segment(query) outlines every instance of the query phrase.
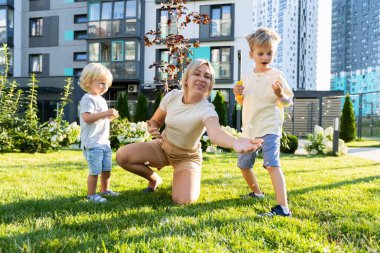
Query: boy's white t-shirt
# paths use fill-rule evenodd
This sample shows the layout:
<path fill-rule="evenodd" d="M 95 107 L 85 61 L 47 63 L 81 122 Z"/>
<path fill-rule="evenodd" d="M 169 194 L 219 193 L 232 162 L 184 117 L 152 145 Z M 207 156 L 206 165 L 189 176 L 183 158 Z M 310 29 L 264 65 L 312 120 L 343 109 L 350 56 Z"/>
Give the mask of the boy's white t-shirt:
<path fill-rule="evenodd" d="M 165 95 L 160 104 L 159 108 L 166 112 L 165 124 L 165 128 L 163 132 L 169 141 L 178 147 L 186 149 L 193 149 L 197 147 L 201 137 L 206 130 L 204 122 L 206 119 L 213 116 L 218 117 L 213 104 L 211 104 L 206 98 L 194 104 L 184 104 L 182 101 L 184 94 L 182 90 L 178 90 L 174 89 Z"/>
<path fill-rule="evenodd" d="M 80 102 L 80 116 L 81 138 L 81 148 L 84 149 L 84 148 L 88 149 L 105 145 L 111 146 L 110 145 L 109 137 L 110 133 L 110 122 L 109 118 L 100 119 L 95 122 L 87 124 L 83 121 L 82 113 L 97 113 L 102 112 L 108 110 L 108 106 L 105 99 L 99 95 L 97 96 L 86 93 L 82 98 Z"/>
<path fill-rule="evenodd" d="M 293 93 L 290 88 L 282 72 L 276 69 L 272 69 L 265 73 L 257 73 L 251 71 L 243 76 L 244 89 L 243 94 L 244 98 L 243 102 L 242 121 L 242 131 L 244 137 L 253 138 L 262 137 L 267 134 L 273 134 L 281 136 L 283 122 L 284 120 L 284 106 L 279 101 L 272 88 L 272 84 L 279 80 L 283 85 L 284 93 L 291 98 L 293 97 Z"/>

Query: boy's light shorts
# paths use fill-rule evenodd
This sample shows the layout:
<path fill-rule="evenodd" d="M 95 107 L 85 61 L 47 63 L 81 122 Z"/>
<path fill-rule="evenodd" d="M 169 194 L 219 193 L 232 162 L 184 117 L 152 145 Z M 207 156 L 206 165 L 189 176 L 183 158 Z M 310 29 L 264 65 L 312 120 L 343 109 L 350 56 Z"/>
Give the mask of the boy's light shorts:
<path fill-rule="evenodd" d="M 88 163 L 89 169 L 89 174 L 92 175 L 97 175 L 101 174 L 102 171 L 111 171 L 112 165 L 112 151 L 110 147 L 106 145 L 101 146 L 83 150 L 84 156 L 85 158 Z"/>
<path fill-rule="evenodd" d="M 264 161 L 263 166 L 264 168 L 271 167 L 281 167 L 280 162 L 280 136 L 272 134 L 269 134 L 261 137 L 264 141 L 262 145 L 262 153 Z M 238 159 L 237 166 L 241 169 L 252 169 L 257 155 L 257 152 L 246 154 L 238 154 Z"/>

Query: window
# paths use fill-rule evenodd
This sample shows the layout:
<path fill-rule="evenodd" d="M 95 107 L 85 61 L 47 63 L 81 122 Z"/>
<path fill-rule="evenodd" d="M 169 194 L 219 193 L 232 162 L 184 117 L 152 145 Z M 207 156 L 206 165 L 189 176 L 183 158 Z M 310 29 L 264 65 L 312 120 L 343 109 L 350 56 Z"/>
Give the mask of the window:
<path fill-rule="evenodd" d="M 43 34 L 43 18 L 34 18 L 30 19 L 30 35 L 31 37 L 38 36 L 42 36 Z"/>
<path fill-rule="evenodd" d="M 99 60 L 99 47 L 100 43 L 89 43 L 89 61 L 94 62 L 98 62 Z"/>
<path fill-rule="evenodd" d="M 6 9 L 0 9 L 0 25 L 1 27 L 5 27 L 6 25 Z"/>
<path fill-rule="evenodd" d="M 170 34 L 176 34 L 178 33 L 177 28 L 177 16 L 175 10 L 161 10 L 160 13 L 160 19 L 158 27 L 158 29 L 160 29 L 162 38 L 163 37 L 165 37 Z"/>
<path fill-rule="evenodd" d="M 87 59 L 87 53 L 85 52 L 74 52 L 74 61 L 86 61 Z"/>
<path fill-rule="evenodd" d="M 123 41 L 113 41 L 112 44 L 112 61 L 123 61 L 123 57 L 124 45 Z"/>
<path fill-rule="evenodd" d="M 42 58 L 43 58 L 41 54 L 37 54 L 39 55 L 30 55 L 30 65 L 29 70 L 30 68 L 30 73 L 41 73 L 42 71 Z"/>
<path fill-rule="evenodd" d="M 160 65 L 164 65 L 171 64 L 176 65 L 176 59 L 173 57 L 169 55 L 169 51 L 165 49 L 163 50 L 158 50 L 158 61 Z M 168 77 L 168 73 L 165 73 L 161 72 L 161 69 L 157 68 L 156 72 L 156 76 L 161 80 L 169 78 Z"/>
<path fill-rule="evenodd" d="M 13 10 L 9 9 L 8 10 L 8 27 L 10 28 L 14 28 L 14 15 Z"/>
<path fill-rule="evenodd" d="M 113 15 L 113 19 L 123 19 L 124 15 L 124 1 L 115 1 L 114 4 Z"/>
<path fill-rule="evenodd" d="M 231 12 L 231 5 L 224 5 L 220 6 L 213 6 L 211 9 L 211 18 L 212 20 L 210 33 L 210 37 L 212 37 L 231 36 L 231 19 L 232 21 Z"/>
<path fill-rule="evenodd" d="M 96 21 L 100 19 L 100 3 L 90 3 L 89 6 L 89 21 Z"/>
<path fill-rule="evenodd" d="M 136 13 L 137 5 L 136 0 L 127 0 L 126 3 L 126 15 L 127 19 L 129 17 L 136 17 Z"/>
<path fill-rule="evenodd" d="M 111 19 L 112 9 L 112 2 L 103 2 L 102 5 L 102 12 L 101 19 L 104 20 L 109 20 Z"/>
<path fill-rule="evenodd" d="M 74 76 L 79 77 L 80 77 L 81 74 L 83 70 L 82 68 L 74 68 L 73 71 Z"/>
<path fill-rule="evenodd" d="M 133 41 L 125 41 L 125 59 L 126 61 L 131 60 L 135 60 L 136 58 L 136 43 Z"/>
<path fill-rule="evenodd" d="M 215 71 L 215 78 L 218 79 L 230 79 L 232 78 L 231 73 L 231 47 L 212 47 L 211 50 L 211 55 L 210 60 L 211 58 L 211 63 Z"/>
<path fill-rule="evenodd" d="M 85 30 L 81 30 L 83 31 L 74 31 L 74 39 L 77 40 L 82 40 L 87 38 L 87 31 Z"/>
<path fill-rule="evenodd" d="M 87 14 L 77 14 L 79 15 L 74 15 L 74 23 L 86 23 L 87 21 Z"/>

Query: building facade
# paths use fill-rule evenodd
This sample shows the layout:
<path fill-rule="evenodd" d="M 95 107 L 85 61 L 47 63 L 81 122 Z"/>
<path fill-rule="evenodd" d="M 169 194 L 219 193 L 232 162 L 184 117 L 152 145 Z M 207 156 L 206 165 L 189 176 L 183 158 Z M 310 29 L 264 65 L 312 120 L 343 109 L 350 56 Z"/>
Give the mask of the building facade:
<path fill-rule="evenodd" d="M 148 67 L 155 62 L 170 59 L 163 45 L 144 47 L 144 36 L 147 31 L 161 29 L 165 33 L 175 33 L 177 21 L 166 11 L 161 10 L 161 0 L 44 0 L 14 0 L 0 1 L 0 24 L 2 43 L 7 43 L 12 56 L 11 76 L 19 83 L 21 88 L 26 88 L 31 74 L 37 74 L 39 89 L 38 104 L 40 116 L 44 121 L 54 117 L 55 109 L 60 106 L 60 98 L 66 78 L 70 77 L 74 83 L 74 89 L 71 98 L 73 102 L 66 111 L 67 118 L 71 121 L 78 119 L 78 103 L 84 92 L 77 85 L 79 75 L 86 64 L 92 62 L 100 62 L 110 69 L 114 78 L 112 86 L 105 96 L 111 107 L 115 106 L 118 96 L 124 93 L 128 93 L 130 108 L 134 112 L 138 94 L 144 93 L 151 101 L 154 97 L 154 91 L 159 84 L 154 78 L 160 73 Z M 190 24 L 182 33 L 188 39 L 201 41 L 201 47 L 193 49 L 193 58 L 203 58 L 211 61 L 216 71 L 216 90 L 221 90 L 231 108 L 235 104 L 231 89 L 238 79 L 238 51 L 242 56 L 242 72 L 250 71 L 251 61 L 248 56 L 249 49 L 244 36 L 251 32 L 251 25 L 240 25 L 246 23 L 246 17 L 251 15 L 252 3 L 247 1 L 208 0 L 210 1 L 191 1 L 187 4 L 188 12 L 194 11 L 209 15 L 213 20 L 211 24 L 201 25 Z"/>
<path fill-rule="evenodd" d="M 318 35 L 317 31 L 318 17 L 318 1 L 312 0 L 253 0 L 253 14 L 252 31 L 262 27 L 269 27 L 277 31 L 283 40 L 278 47 L 277 55 L 274 61 L 274 66 L 283 71 L 291 88 L 295 90 L 317 90 L 316 79 L 317 73 L 316 69 L 317 59 L 317 43 Z"/>
<path fill-rule="evenodd" d="M 380 75 L 380 2 L 376 0 L 355 1 L 345 0 L 333 0 L 332 31 L 332 42 L 331 47 L 332 51 L 331 64 L 331 90 L 342 90 L 347 94 L 351 94 L 357 116 L 361 110 L 361 115 L 380 115 Z M 357 95 L 362 93 L 362 97 Z"/>

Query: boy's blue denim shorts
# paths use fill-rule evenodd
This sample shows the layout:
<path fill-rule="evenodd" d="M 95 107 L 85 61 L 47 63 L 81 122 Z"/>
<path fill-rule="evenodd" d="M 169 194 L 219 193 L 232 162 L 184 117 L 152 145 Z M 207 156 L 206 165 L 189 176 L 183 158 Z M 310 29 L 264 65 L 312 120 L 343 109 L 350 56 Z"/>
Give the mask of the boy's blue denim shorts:
<path fill-rule="evenodd" d="M 110 147 L 106 145 L 102 145 L 104 146 L 96 147 L 92 148 L 83 150 L 84 156 L 87 162 L 88 162 L 89 170 L 89 174 L 92 175 L 97 175 L 101 174 L 102 171 L 111 171 L 112 165 L 112 151 Z"/>
<path fill-rule="evenodd" d="M 280 136 L 272 134 L 269 134 L 261 137 L 264 141 L 261 148 L 264 161 L 263 164 L 263 168 L 272 167 L 281 167 L 280 162 Z M 238 158 L 237 165 L 240 169 L 252 169 L 256 159 L 257 155 L 257 151 L 252 153 L 246 154 L 238 154 Z"/>

